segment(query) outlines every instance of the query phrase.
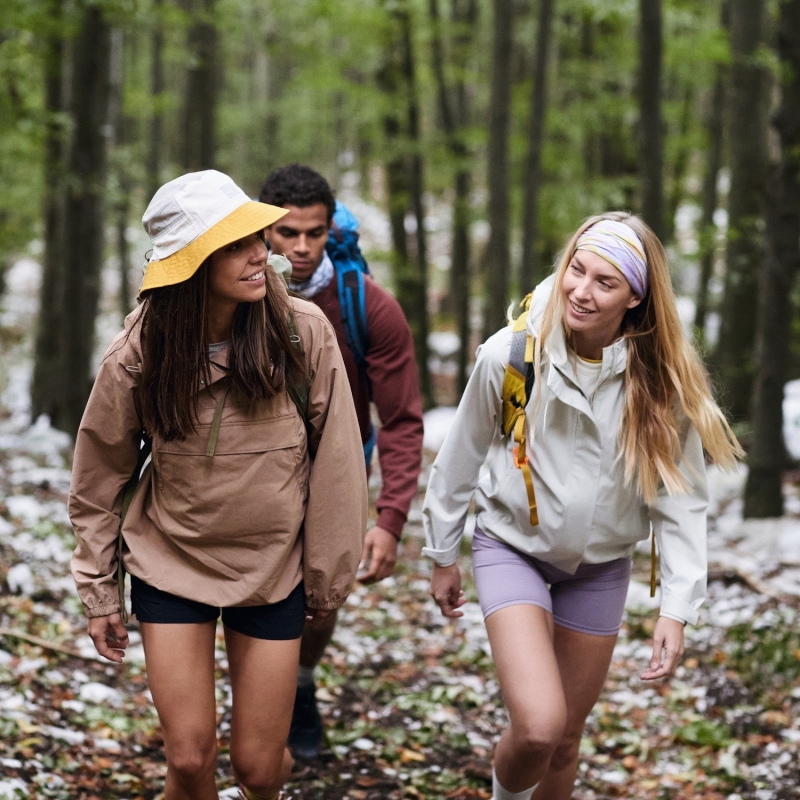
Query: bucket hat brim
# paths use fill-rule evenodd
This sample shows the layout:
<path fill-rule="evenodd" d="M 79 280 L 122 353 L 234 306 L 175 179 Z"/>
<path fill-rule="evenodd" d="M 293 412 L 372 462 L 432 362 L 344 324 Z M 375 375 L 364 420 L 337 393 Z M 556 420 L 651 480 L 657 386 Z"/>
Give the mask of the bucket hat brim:
<path fill-rule="evenodd" d="M 254 201 L 247 201 L 181 249 L 166 258 L 148 263 L 143 281 L 139 290 L 139 294 L 149 290 L 180 283 L 189 279 L 212 253 L 221 248 L 244 237 L 270 226 L 288 213 L 288 209 Z"/>

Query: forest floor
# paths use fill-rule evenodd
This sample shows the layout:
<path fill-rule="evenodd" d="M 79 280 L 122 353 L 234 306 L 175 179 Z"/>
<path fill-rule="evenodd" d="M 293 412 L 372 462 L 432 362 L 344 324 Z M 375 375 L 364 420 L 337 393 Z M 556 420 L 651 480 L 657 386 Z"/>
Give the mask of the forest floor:
<path fill-rule="evenodd" d="M 740 521 L 742 475 L 714 475 L 709 548 L 713 564 L 707 602 L 699 625 L 687 628 L 687 655 L 673 680 L 646 685 L 637 677 L 648 662 L 655 607 L 646 586 L 649 563 L 646 552 L 637 555 L 628 607 L 607 684 L 586 728 L 575 798 L 778 800 L 800 797 L 800 508 L 795 476 L 787 476 L 787 518 L 756 525 Z M 0 798 L 155 799 L 162 793 L 165 768 L 162 737 L 148 691 L 142 647 L 134 621 L 125 666 L 117 667 L 96 658 L 68 570 L 73 540 L 64 505 L 70 477 L 70 441 L 43 422 L 27 425 L 30 311 L 19 291 L 0 318 Z M 307 800 L 489 799 L 491 751 L 507 722 L 474 589 L 468 578 L 466 616 L 454 625 L 442 617 L 427 594 L 430 564 L 420 557 L 422 477 L 395 576 L 376 587 L 357 587 L 343 609 L 336 637 L 321 668 L 318 695 L 325 717 L 328 746 L 320 761 L 297 769 L 288 787 L 292 797 Z M 229 759 L 230 693 L 222 638 L 217 653 L 219 748 L 218 786 L 222 797 L 235 797 Z M 427 417 L 428 465 L 448 416 L 440 410 Z M 462 569 L 469 576 L 469 558 L 464 554 Z"/>
<path fill-rule="evenodd" d="M 0 580 L 0 798 L 158 798 L 165 774 L 162 737 L 148 693 L 141 646 L 135 624 L 131 625 L 132 644 L 122 668 L 96 659 L 67 570 L 72 541 L 64 504 L 68 480 L 69 441 L 42 424 L 13 433 L 8 418 L 0 426 Z M 647 557 L 641 555 L 607 686 L 587 726 L 575 798 L 800 798 L 800 679 L 800 637 L 793 600 L 758 593 L 733 569 L 716 573 L 701 624 L 687 629 L 687 656 L 673 681 L 644 685 L 637 676 L 649 659 L 653 612 L 638 606 L 646 603 Z M 427 595 L 429 565 L 420 558 L 421 537 L 416 506 L 395 577 L 374 588 L 357 587 L 343 611 L 334 643 L 322 666 L 318 694 L 325 716 L 328 746 L 321 760 L 297 770 L 289 786 L 292 797 L 363 800 L 390 798 L 489 798 L 491 751 L 506 720 L 472 583 L 464 619 L 455 625 L 444 620 Z M 219 788 L 223 797 L 233 796 L 228 747 L 230 696 L 222 638 L 218 650 Z"/>

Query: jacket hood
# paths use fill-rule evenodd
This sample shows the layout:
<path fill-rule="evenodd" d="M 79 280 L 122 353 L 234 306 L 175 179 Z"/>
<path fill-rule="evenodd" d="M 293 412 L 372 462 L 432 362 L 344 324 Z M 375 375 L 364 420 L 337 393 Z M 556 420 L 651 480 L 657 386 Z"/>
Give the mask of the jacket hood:
<path fill-rule="evenodd" d="M 527 332 L 534 338 L 538 338 L 539 330 L 544 312 L 555 282 L 555 274 L 549 276 L 535 288 L 531 302 L 526 323 Z"/>

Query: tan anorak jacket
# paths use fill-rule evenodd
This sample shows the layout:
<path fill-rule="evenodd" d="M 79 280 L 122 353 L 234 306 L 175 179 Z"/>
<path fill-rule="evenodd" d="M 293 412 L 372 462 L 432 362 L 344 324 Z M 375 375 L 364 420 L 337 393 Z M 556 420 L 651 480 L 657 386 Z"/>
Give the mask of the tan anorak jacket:
<path fill-rule="evenodd" d="M 290 302 L 310 377 L 307 436 L 305 424 L 288 392 L 254 403 L 227 393 L 214 456 L 206 454 L 215 409 L 228 384 L 226 350 L 212 357 L 211 382 L 199 391 L 197 432 L 182 441 L 153 440 L 152 460 L 145 468 L 123 524 L 125 569 L 159 590 L 219 607 L 260 605 L 282 601 L 303 579 L 308 606 L 319 609 L 335 609 L 343 604 L 354 582 L 366 526 L 367 494 L 361 440 L 349 385 L 334 331 L 322 312 L 309 302 L 292 298 Z M 126 320 L 126 330 L 116 337 L 102 362 L 77 435 L 69 509 L 77 540 L 71 568 L 87 617 L 119 613 L 116 550 L 123 490 L 136 464 L 141 423 L 136 400 L 142 358 L 140 346 L 141 310 L 137 309 Z"/>

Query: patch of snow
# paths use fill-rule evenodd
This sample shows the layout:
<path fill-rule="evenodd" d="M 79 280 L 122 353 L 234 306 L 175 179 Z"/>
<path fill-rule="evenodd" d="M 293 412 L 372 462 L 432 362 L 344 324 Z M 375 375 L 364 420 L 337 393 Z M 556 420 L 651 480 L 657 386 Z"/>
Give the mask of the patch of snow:
<path fill-rule="evenodd" d="M 29 495 L 16 495 L 7 497 L 5 500 L 6 505 L 12 518 L 16 518 L 20 520 L 27 526 L 33 526 L 42 519 L 47 517 L 48 513 L 46 505 L 42 503 L 34 497 Z"/>
<path fill-rule="evenodd" d="M 94 745 L 97 749 L 112 753 L 120 753 L 122 749 L 120 743 L 116 740 L 105 738 L 101 738 L 97 739 L 94 739 Z"/>
<path fill-rule="evenodd" d="M 34 659 L 22 658 L 13 670 L 16 676 L 37 672 L 49 663 L 46 658 L 40 657 Z"/>
<path fill-rule="evenodd" d="M 21 562 L 10 568 L 5 579 L 11 592 L 29 596 L 33 594 L 35 590 L 35 586 L 32 572 L 28 564 Z"/>
<path fill-rule="evenodd" d="M 800 379 L 785 383 L 784 387 L 783 412 L 783 434 L 786 447 L 791 457 L 795 460 L 800 460 Z"/>
<path fill-rule="evenodd" d="M 8 779 L 0 780 L 0 800 L 18 800 L 19 798 L 28 796 L 28 785 L 16 777 Z"/>
<path fill-rule="evenodd" d="M 460 338 L 456 333 L 449 331 L 434 331 L 429 334 L 427 340 L 430 350 L 442 359 L 448 359 L 454 357 L 458 352 L 460 345 Z"/>
<path fill-rule="evenodd" d="M 81 688 L 79 694 L 79 699 L 84 702 L 96 704 L 106 704 L 118 708 L 122 706 L 123 702 L 122 694 L 118 690 L 114 688 L 98 682 L 87 682 Z"/>
<path fill-rule="evenodd" d="M 372 740 L 362 737 L 355 740 L 351 745 L 355 748 L 364 751 L 368 751 L 374 749 L 375 744 Z"/>
<path fill-rule="evenodd" d="M 42 731 L 51 738 L 65 742 L 70 745 L 78 745 L 83 743 L 86 739 L 86 735 L 79 731 L 61 728 L 54 726 L 42 726 Z"/>
<path fill-rule="evenodd" d="M 451 427 L 457 410 L 455 407 L 438 407 L 427 411 L 424 415 L 424 432 L 423 447 L 428 450 L 435 452 L 440 450 Z"/>
<path fill-rule="evenodd" d="M 660 587 L 656 587 L 656 597 L 650 598 L 650 586 L 634 580 L 631 580 L 628 589 L 625 605 L 626 609 L 634 611 L 647 611 L 657 609 L 660 605 Z"/>

